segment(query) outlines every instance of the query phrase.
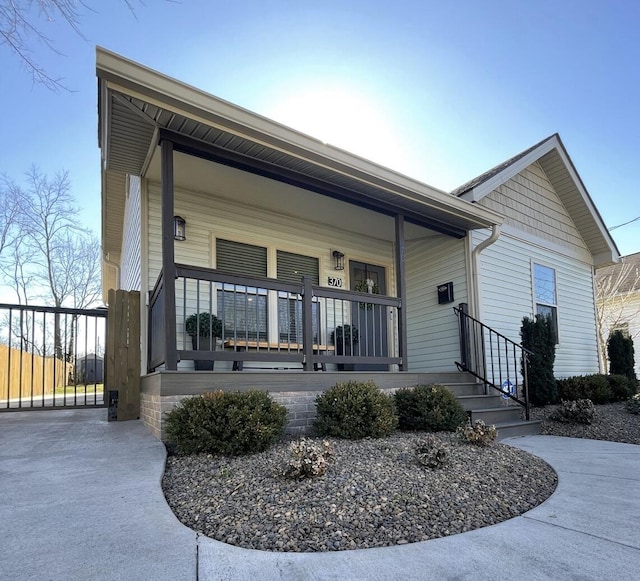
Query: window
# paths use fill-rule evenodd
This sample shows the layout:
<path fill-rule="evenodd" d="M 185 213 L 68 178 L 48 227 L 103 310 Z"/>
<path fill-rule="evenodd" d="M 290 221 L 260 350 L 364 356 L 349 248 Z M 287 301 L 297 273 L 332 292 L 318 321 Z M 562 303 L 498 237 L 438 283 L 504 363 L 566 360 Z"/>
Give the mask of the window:
<path fill-rule="evenodd" d="M 226 283 L 219 286 L 217 292 L 218 314 L 223 320 L 223 332 L 224 338 L 243 338 L 255 340 L 268 340 L 267 313 L 268 298 L 266 289 Z M 216 262 L 218 270 L 231 273 L 253 277 L 267 277 L 267 251 L 266 247 L 240 243 L 222 239 L 216 239 Z"/>
<path fill-rule="evenodd" d="M 278 318 L 279 340 L 292 343 L 302 343 L 302 302 L 299 296 L 294 296 L 287 293 L 280 293 L 278 299 Z M 277 278 L 284 281 L 297 283 L 301 281 L 303 276 L 310 276 L 312 284 L 319 285 L 319 262 L 317 258 L 277 250 Z M 318 304 L 314 302 L 312 306 L 313 334 L 314 343 L 318 341 L 319 316 Z"/>
<path fill-rule="evenodd" d="M 549 267 L 534 263 L 533 267 L 534 293 L 536 313 L 551 318 L 556 336 L 556 343 L 558 340 L 557 305 L 556 282 L 556 274 L 554 269 Z"/>

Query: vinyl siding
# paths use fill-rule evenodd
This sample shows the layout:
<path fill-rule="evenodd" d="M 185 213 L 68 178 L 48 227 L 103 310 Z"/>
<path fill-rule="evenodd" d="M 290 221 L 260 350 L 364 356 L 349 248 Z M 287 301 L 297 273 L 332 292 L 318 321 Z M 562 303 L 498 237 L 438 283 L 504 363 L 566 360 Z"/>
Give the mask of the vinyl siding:
<path fill-rule="evenodd" d="M 141 290 L 141 182 L 138 176 L 129 176 L 129 192 L 126 200 L 124 218 L 122 250 L 120 273 L 120 287 L 124 290 Z"/>
<path fill-rule="evenodd" d="M 556 272 L 557 309 L 559 334 L 554 371 L 556 378 L 598 372 L 598 353 L 591 265 L 567 255 L 547 249 L 511 234 L 503 234 L 497 241 L 482 252 L 479 260 L 481 316 L 483 322 L 519 344 L 521 321 L 524 316 L 532 317 L 534 312 L 532 261 L 554 268 Z M 472 243 L 477 244 L 488 235 L 475 231 Z"/>
<path fill-rule="evenodd" d="M 505 216 L 505 223 L 519 230 L 542 238 L 550 242 L 571 248 L 587 250 L 587 246 L 539 163 L 536 162 L 505 183 L 482 199 L 478 204 L 496 211 Z"/>
<path fill-rule="evenodd" d="M 444 236 L 406 243 L 407 299 L 408 357 L 409 372 L 429 372 L 456 371 L 455 361 L 459 359 L 459 340 L 457 319 L 452 307 L 462 302 L 467 302 L 467 277 L 466 273 L 465 240 L 458 240 Z M 455 302 L 448 304 L 438 305 L 437 286 L 450 281 L 453 281 Z"/>

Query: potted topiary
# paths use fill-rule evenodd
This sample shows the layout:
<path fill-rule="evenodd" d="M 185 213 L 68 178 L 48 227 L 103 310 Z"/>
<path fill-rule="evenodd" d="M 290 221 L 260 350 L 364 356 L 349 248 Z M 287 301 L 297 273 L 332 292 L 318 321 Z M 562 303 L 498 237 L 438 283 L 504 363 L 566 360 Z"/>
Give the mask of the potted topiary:
<path fill-rule="evenodd" d="M 336 349 L 336 355 L 342 355 L 349 356 L 353 354 L 353 350 L 352 347 L 358 343 L 359 337 L 358 329 L 353 325 L 345 324 L 335 328 L 335 330 L 330 333 L 330 340 Z M 355 367 L 353 363 L 348 364 L 342 363 L 338 363 L 337 366 L 338 371 L 353 371 Z"/>
<path fill-rule="evenodd" d="M 216 338 L 222 337 L 222 324 L 216 315 L 206 312 L 191 314 L 186 320 L 185 324 L 186 332 L 191 336 L 192 340 L 193 350 L 215 351 L 216 347 Z M 214 370 L 214 360 L 194 360 L 194 364 L 195 370 Z"/>

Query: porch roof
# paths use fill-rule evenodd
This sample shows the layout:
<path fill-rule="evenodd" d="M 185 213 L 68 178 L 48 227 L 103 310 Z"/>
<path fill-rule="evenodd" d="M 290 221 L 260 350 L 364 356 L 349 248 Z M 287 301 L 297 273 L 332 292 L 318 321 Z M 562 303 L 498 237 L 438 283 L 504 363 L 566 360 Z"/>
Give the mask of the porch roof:
<path fill-rule="evenodd" d="M 120 254 L 126 193 L 123 184 L 125 174 L 144 176 L 160 137 L 165 135 L 176 144 L 175 149 L 291 184 L 389 215 L 402 214 L 407 221 L 456 237 L 463 237 L 468 230 L 488 227 L 502 223 L 502 216 L 494 212 L 327 144 L 168 77 L 104 49 L 97 48 L 99 143 L 102 153 L 102 230 L 103 252 Z"/>

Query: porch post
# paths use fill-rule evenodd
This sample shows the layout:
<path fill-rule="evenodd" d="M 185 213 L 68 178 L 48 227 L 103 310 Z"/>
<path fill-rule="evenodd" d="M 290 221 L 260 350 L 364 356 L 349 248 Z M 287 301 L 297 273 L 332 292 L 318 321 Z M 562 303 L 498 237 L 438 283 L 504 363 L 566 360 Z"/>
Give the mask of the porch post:
<path fill-rule="evenodd" d="M 304 355 L 303 368 L 304 372 L 313 370 L 312 360 L 313 354 L 313 337 L 312 308 L 313 296 L 310 276 L 303 276 L 302 281 L 302 318 L 303 340 L 303 357 Z"/>
<path fill-rule="evenodd" d="M 165 370 L 177 370 L 175 277 L 174 236 L 173 217 L 174 205 L 173 142 L 163 139 L 160 144 L 161 149 L 162 221 L 162 261 L 164 292 L 164 307 L 163 311 L 164 323 L 164 339 Z"/>
<path fill-rule="evenodd" d="M 395 218 L 396 280 L 396 289 L 397 297 L 402 301 L 398 313 L 398 354 L 402 361 L 399 366 L 400 371 L 408 371 L 407 350 L 407 327 L 406 304 L 406 278 L 405 255 L 404 216 L 399 214 Z"/>

